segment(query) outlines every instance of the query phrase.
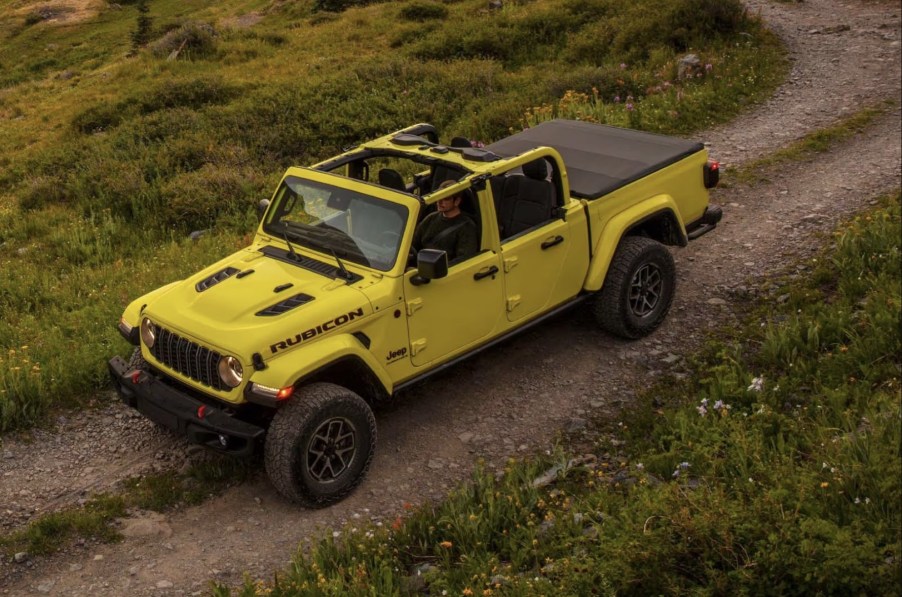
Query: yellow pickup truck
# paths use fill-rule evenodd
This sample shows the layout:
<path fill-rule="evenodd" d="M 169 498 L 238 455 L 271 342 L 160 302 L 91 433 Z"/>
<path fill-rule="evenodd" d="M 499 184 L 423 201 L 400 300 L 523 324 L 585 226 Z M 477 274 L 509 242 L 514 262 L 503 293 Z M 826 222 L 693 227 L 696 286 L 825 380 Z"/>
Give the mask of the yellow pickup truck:
<path fill-rule="evenodd" d="M 708 189 L 717 184 L 719 172 L 701 143 L 578 121 L 552 120 L 482 148 L 458 137 L 443 145 L 433 126 L 422 123 L 362 144 L 315 166 L 288 168 L 270 200 L 261 201 L 259 226 L 252 244 L 192 276 L 150 292 L 128 305 L 117 327 L 135 348 L 130 360 L 112 357 L 108 367 L 121 398 L 153 421 L 212 449 L 243 456 L 262 450 L 266 469 L 275 488 L 288 499 L 314 508 L 340 500 L 362 481 L 374 453 L 377 432 L 372 407 L 425 378 L 583 301 L 589 301 L 601 328 L 622 337 L 637 338 L 653 332 L 666 316 L 675 293 L 675 266 L 667 246 L 681 246 L 716 227 L 722 213 L 708 202 Z M 429 247 L 416 231 L 425 218 L 442 225 L 451 211 L 466 227 L 446 226 Z M 448 241 L 466 231 L 466 249 Z"/>

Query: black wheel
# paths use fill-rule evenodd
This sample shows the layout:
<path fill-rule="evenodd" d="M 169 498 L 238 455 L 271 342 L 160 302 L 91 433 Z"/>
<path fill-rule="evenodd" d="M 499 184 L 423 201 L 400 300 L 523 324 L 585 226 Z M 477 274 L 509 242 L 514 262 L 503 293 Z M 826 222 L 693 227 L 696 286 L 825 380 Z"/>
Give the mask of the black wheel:
<path fill-rule="evenodd" d="M 342 387 L 327 383 L 314 383 L 297 390 L 291 400 L 278 410 L 269 429 L 264 449 L 267 474 L 275 488 L 289 500 L 311 507 L 321 507 L 341 500 L 361 482 L 371 463 L 376 441 L 375 419 L 369 406 L 360 396 Z"/>
<path fill-rule="evenodd" d="M 660 243 L 647 237 L 625 237 L 621 242 L 613 258 L 603 286 L 594 304 L 594 314 L 601 327 L 610 333 L 630 339 L 644 337 L 656 329 L 666 317 L 673 300 L 676 280 L 674 262 L 670 252 Z"/>

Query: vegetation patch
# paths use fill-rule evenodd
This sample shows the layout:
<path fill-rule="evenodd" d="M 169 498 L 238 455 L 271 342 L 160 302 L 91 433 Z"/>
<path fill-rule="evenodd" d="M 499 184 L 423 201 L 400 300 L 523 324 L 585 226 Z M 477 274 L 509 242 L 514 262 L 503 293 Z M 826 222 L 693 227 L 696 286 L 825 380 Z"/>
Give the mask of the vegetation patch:
<path fill-rule="evenodd" d="M 181 505 L 193 505 L 219 493 L 227 487 L 252 477 L 256 468 L 241 460 L 213 455 L 205 463 L 194 465 L 185 475 L 172 472 L 132 478 L 126 481 L 122 492 L 115 494 L 102 494 L 93 497 L 80 507 L 68 509 L 39 517 L 22 530 L 0 537 L 0 553 L 9 558 L 19 553 L 37 556 L 50 555 L 72 544 L 77 539 L 111 543 L 121 538 L 117 530 L 116 519 L 123 518 L 136 509 L 164 512 Z"/>
<path fill-rule="evenodd" d="M 351 595 L 424 593 L 457 595 L 626 594 L 893 594 L 900 583 L 902 483 L 899 478 L 902 329 L 900 192 L 883 199 L 881 208 L 853 219 L 836 230 L 831 248 L 815 260 L 811 277 L 786 288 L 792 297 L 781 305 L 771 301 L 735 336 L 716 341 L 695 360 L 695 372 L 687 382 L 662 384 L 645 394 L 636 412 L 625 414 L 591 455 L 569 460 L 563 453 L 542 462 L 511 462 L 500 477 L 478 468 L 471 480 L 440 503 L 412 509 L 388 526 L 352 529 L 324 538 L 270 583 L 248 580 L 237 595 Z M 216 586 L 214 595 L 232 595 L 228 587 Z"/>
<path fill-rule="evenodd" d="M 789 146 L 746 164 L 731 173 L 731 179 L 741 183 L 754 184 L 766 179 L 768 174 L 774 167 L 788 162 L 805 160 L 824 152 L 859 133 L 872 124 L 875 119 L 884 114 L 895 104 L 891 100 L 880 105 L 864 108 L 828 127 L 814 131 Z"/>

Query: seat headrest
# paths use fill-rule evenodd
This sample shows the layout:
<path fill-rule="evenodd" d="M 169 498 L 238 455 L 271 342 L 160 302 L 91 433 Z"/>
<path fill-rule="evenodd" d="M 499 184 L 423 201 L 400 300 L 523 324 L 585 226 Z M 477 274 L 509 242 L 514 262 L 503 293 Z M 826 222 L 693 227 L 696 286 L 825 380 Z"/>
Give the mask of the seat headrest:
<path fill-rule="evenodd" d="M 382 168 L 378 174 L 378 180 L 380 185 L 399 190 L 404 191 L 406 190 L 404 180 L 400 173 L 395 170 L 387 168 Z"/>
<path fill-rule="evenodd" d="M 522 169 L 523 173 L 528 177 L 535 180 L 545 180 L 548 173 L 546 161 L 542 158 L 523 164 Z"/>

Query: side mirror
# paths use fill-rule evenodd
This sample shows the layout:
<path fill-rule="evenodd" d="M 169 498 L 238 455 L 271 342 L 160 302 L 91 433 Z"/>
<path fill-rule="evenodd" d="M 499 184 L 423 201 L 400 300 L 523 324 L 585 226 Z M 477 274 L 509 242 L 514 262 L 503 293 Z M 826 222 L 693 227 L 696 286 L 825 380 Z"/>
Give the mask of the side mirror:
<path fill-rule="evenodd" d="M 257 206 L 257 210 L 258 220 L 262 220 L 265 213 L 270 204 L 270 200 L 266 199 L 262 199 L 264 200 L 260 200 Z"/>
<path fill-rule="evenodd" d="M 439 279 L 447 276 L 448 270 L 448 263 L 447 254 L 445 251 L 433 249 L 421 249 L 417 255 L 417 274 L 411 278 L 411 282 L 415 285 L 420 285 L 428 283 L 431 279 Z"/>

